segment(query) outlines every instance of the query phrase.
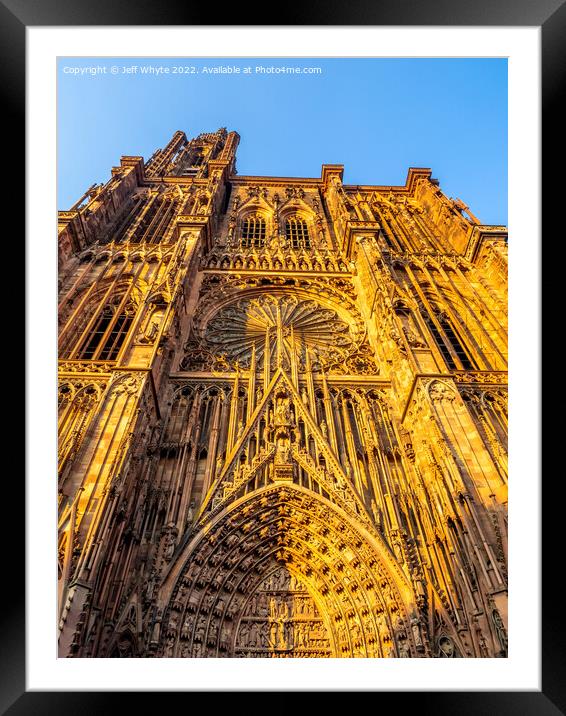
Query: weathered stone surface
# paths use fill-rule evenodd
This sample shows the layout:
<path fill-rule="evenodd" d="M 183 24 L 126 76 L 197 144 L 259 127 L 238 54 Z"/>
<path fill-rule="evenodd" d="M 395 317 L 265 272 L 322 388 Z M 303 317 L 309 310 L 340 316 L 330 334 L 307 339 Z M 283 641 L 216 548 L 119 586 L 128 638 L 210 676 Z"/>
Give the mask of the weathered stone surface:
<path fill-rule="evenodd" d="M 60 655 L 64 657 L 498 657 L 507 655 L 507 381 L 506 228 L 482 226 L 463 202 L 447 199 L 426 169 L 410 169 L 405 186 L 344 186 L 341 165 L 323 165 L 320 178 L 245 177 L 234 173 L 238 134 L 222 129 L 190 140 L 180 131 L 145 164 L 141 157 L 124 157 L 107 184 L 91 187 L 70 211 L 60 212 L 60 364 L 59 473 Z"/>

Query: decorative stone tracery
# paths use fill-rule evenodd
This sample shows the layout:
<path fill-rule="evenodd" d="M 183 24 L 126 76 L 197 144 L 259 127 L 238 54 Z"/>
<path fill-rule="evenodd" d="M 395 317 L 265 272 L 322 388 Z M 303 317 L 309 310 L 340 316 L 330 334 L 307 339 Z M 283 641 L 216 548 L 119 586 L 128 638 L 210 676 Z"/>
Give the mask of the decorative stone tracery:
<path fill-rule="evenodd" d="M 107 184 L 90 188 L 70 212 L 60 212 L 60 301 L 59 650 L 64 657 L 409 658 L 501 657 L 507 655 L 507 505 L 506 246 L 503 227 L 482 227 L 462 202 L 445 197 L 426 169 L 410 169 L 405 187 L 344 186 L 341 166 L 324 165 L 320 178 L 242 177 L 235 172 L 236 133 L 222 129 L 190 140 L 180 131 L 149 159 L 124 156 Z M 117 301 L 128 314 L 116 344 L 116 321 L 93 322 L 108 302 Z M 102 341 L 90 358 L 77 349 L 92 338 Z M 114 341 L 110 360 L 99 360 L 108 341 Z"/>
<path fill-rule="evenodd" d="M 173 585 L 170 600 L 164 615 L 165 627 L 161 648 L 164 656 L 247 656 L 250 650 L 257 656 L 398 656 L 405 650 L 417 656 L 417 646 L 408 626 L 406 600 L 411 591 L 400 571 L 390 564 L 388 569 L 370 537 L 329 504 L 302 489 L 291 486 L 273 486 L 258 492 L 251 498 L 237 502 L 222 514 L 177 557 L 177 564 L 165 579 L 165 594 L 169 584 Z M 273 597 L 273 613 L 264 614 L 270 603 L 269 597 Z M 251 633 L 256 640 L 253 648 L 250 642 Z"/>
<path fill-rule="evenodd" d="M 207 364 L 217 370 L 233 370 L 237 367 L 245 369 L 249 368 L 253 353 L 258 366 L 264 365 L 267 360 L 271 370 L 281 367 L 290 371 L 292 361 L 296 361 L 298 371 L 304 372 L 309 359 L 311 371 L 327 370 L 331 372 L 376 375 L 379 371 L 368 342 L 363 324 L 356 312 L 352 315 L 331 303 L 324 304 L 303 292 L 255 290 L 247 297 L 227 303 L 212 315 L 205 313 L 195 316 L 193 337 L 186 346 L 187 351 L 181 365 L 183 370 L 200 370 Z"/>

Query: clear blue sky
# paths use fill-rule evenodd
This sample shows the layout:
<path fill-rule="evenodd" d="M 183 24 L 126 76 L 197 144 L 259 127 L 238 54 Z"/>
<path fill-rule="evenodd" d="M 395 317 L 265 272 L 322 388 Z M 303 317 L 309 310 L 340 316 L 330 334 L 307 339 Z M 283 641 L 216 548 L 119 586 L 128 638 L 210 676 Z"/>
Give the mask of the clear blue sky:
<path fill-rule="evenodd" d="M 319 177 L 322 163 L 344 163 L 344 183 L 358 184 L 404 184 L 409 166 L 430 167 L 446 195 L 463 199 L 484 224 L 507 224 L 507 59 L 455 59 L 181 58 L 60 58 L 58 62 L 58 209 L 68 209 L 91 184 L 109 180 L 111 167 L 119 164 L 120 155 L 141 155 L 146 159 L 179 129 L 191 137 L 224 126 L 241 134 L 236 166 L 239 174 Z M 256 74 L 255 66 L 321 66 L 322 74 Z M 241 74 L 204 74 L 203 67 L 240 66 Z M 170 74 L 150 75 L 141 73 L 141 65 L 170 67 Z M 106 67 L 106 73 L 69 74 L 69 68 Z M 172 73 L 172 67 L 195 67 L 195 73 Z M 121 68 L 138 66 L 137 74 L 123 74 Z M 111 74 L 111 67 L 118 67 L 118 74 Z M 245 67 L 253 68 L 250 74 L 243 73 Z"/>

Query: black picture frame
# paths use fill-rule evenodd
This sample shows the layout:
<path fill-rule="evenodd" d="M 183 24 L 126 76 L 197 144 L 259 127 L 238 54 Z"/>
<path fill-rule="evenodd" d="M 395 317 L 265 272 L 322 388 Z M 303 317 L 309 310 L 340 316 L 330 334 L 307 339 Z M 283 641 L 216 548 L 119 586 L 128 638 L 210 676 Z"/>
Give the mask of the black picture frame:
<path fill-rule="evenodd" d="M 562 0 L 361 0 L 328 0 L 283 9 L 279 24 L 321 25 L 442 26 L 540 26 L 542 43 L 543 179 L 542 196 L 548 222 L 551 207 L 561 207 L 560 184 L 550 174 L 563 140 L 563 115 L 558 111 L 566 72 L 566 6 Z M 18 217 L 15 236 L 19 235 L 25 214 L 23 149 L 25 145 L 25 28 L 34 26 L 143 25 L 210 25 L 208 6 L 176 1 L 132 0 L 108 0 L 63 2 L 59 0 L 4 0 L 0 4 L 0 64 L 3 117 L 9 121 L 4 149 L 6 189 L 11 198 L 10 212 Z M 557 568 L 552 556 L 561 542 L 560 485 L 553 484 L 544 503 L 543 557 L 542 690 L 538 692 L 509 691 L 495 692 L 381 692 L 379 699 L 395 699 L 396 709 L 413 708 L 420 713 L 451 714 L 535 714 L 539 716 L 566 714 L 565 641 L 561 593 L 556 583 Z M 17 537 L 4 519 L 3 574 L 7 601 L 1 613 L 0 650 L 0 712 L 16 716 L 31 714 L 104 714 L 131 708 L 131 692 L 26 692 L 25 675 L 25 623 L 24 482 L 10 479 L 12 494 L 3 504 L 21 507 Z M 223 13 L 221 25 L 258 25 L 258 15 L 250 8 L 238 4 Z M 152 694 L 143 693 L 144 705 L 157 704 Z M 27 395 L 27 408 L 31 409 L 34 396 Z M 5 156 L 8 151 L 14 152 L 11 161 Z M 536 486 L 537 476 L 533 476 L 533 490 Z"/>

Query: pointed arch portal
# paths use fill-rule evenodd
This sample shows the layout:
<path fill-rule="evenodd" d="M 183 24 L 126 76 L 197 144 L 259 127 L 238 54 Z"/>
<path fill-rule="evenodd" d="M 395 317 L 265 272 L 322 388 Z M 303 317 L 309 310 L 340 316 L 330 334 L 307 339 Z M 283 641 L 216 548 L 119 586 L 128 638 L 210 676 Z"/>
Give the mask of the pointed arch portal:
<path fill-rule="evenodd" d="M 173 561 L 161 592 L 165 606 L 160 654 L 169 657 L 366 657 L 417 656 L 417 646 L 409 624 L 412 606 L 411 587 L 383 544 L 337 506 L 299 486 L 287 483 L 273 483 L 237 501 L 218 515 L 212 524 L 206 523 Z"/>

